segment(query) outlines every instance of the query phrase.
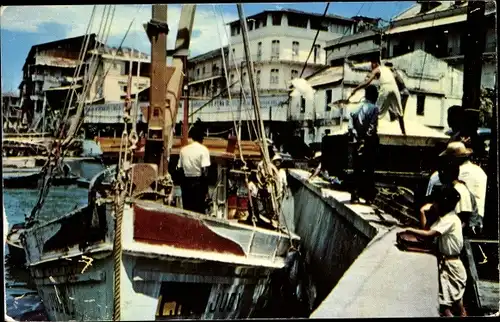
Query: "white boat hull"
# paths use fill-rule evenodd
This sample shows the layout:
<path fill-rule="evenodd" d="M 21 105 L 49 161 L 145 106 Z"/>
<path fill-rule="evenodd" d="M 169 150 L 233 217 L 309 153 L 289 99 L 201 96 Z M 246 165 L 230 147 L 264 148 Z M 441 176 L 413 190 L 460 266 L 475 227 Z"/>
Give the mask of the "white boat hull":
<path fill-rule="evenodd" d="M 263 296 L 271 268 L 253 268 L 246 266 L 228 266 L 223 263 L 193 262 L 173 258 L 168 261 L 157 261 L 125 255 L 123 259 L 123 266 L 121 290 L 121 320 L 160 320 L 174 318 L 213 319 L 231 319 L 251 317 L 253 312 L 258 309 L 259 299 Z M 109 252 L 106 258 L 94 261 L 91 268 L 81 274 L 83 264 L 76 261 L 67 261 L 31 268 L 37 288 L 46 308 L 50 320 L 64 321 L 75 320 L 112 320 L 113 312 L 113 261 Z"/>

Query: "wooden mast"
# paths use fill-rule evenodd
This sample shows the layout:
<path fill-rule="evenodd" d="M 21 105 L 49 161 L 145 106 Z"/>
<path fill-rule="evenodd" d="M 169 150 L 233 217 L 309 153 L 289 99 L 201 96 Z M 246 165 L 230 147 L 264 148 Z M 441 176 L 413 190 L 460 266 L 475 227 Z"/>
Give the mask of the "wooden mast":
<path fill-rule="evenodd" d="M 152 7 L 152 19 L 144 26 L 151 43 L 151 69 L 150 73 L 151 77 L 150 86 L 150 102 L 148 110 L 148 127 L 146 144 L 145 149 L 145 162 L 158 164 L 161 175 L 168 171 L 168 166 L 165 154 L 166 150 L 163 144 L 167 133 L 164 133 L 165 114 L 167 106 L 166 101 L 166 83 L 167 79 L 166 56 L 166 46 L 168 30 L 167 19 L 167 5 L 161 4 L 154 4 Z"/>

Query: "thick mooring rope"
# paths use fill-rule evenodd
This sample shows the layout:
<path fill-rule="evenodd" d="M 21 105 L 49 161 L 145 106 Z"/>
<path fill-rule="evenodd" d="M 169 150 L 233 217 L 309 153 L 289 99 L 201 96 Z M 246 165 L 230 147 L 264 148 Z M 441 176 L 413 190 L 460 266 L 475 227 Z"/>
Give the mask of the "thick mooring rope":
<path fill-rule="evenodd" d="M 125 198 L 124 192 L 116 191 L 115 216 L 115 232 L 113 249 L 114 265 L 114 285 L 113 296 L 114 300 L 113 321 L 121 321 L 121 298 L 120 294 L 121 288 L 121 277 L 122 255 L 122 223 L 124 210 Z"/>

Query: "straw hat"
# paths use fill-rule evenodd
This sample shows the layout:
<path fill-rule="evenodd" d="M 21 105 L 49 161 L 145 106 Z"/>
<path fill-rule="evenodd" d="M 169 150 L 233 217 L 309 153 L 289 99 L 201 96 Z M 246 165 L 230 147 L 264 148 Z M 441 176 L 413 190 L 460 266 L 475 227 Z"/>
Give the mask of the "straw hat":
<path fill-rule="evenodd" d="M 449 143 L 445 151 L 443 151 L 440 155 L 440 156 L 459 157 L 464 157 L 468 156 L 472 153 L 472 149 L 466 148 L 466 146 L 461 142 L 453 142 Z"/>

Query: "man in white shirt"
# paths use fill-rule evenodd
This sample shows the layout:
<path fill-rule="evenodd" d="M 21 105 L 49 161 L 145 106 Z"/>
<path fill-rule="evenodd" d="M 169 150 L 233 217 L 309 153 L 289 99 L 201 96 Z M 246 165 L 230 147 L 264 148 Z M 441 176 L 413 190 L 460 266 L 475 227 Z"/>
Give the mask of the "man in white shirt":
<path fill-rule="evenodd" d="M 177 169 L 182 169 L 184 176 L 181 185 L 183 208 L 192 211 L 205 214 L 206 210 L 206 203 L 205 201 L 208 194 L 208 181 L 207 183 L 208 168 L 210 165 L 210 157 L 209 150 L 202 144 L 204 137 L 202 129 L 196 126 L 191 130 L 191 135 L 193 142 L 181 148 Z"/>
<path fill-rule="evenodd" d="M 474 233 L 477 228 L 478 232 L 483 221 L 479 215 L 477 204 L 474 197 L 467 187 L 464 182 L 458 179 L 459 173 L 459 168 L 458 164 L 451 162 L 446 162 L 446 160 L 441 160 L 438 173 L 440 185 L 435 185 L 427 191 L 427 197 L 428 201 L 421 209 L 420 216 L 422 228 L 427 228 L 434 223 L 437 218 L 428 217 L 429 211 L 432 205 L 432 202 L 438 198 L 441 190 L 446 187 L 451 186 L 455 188 L 460 196 L 460 200 L 457 204 L 455 211 L 463 223 L 464 227 L 470 228 Z"/>
<path fill-rule="evenodd" d="M 471 149 L 466 148 L 463 142 L 452 142 L 448 144 L 446 151 L 440 154 L 440 157 L 448 159 L 451 162 L 456 162 L 459 166 L 459 174 L 458 179 L 465 183 L 465 184 L 474 197 L 477 204 L 478 213 L 484 222 L 485 208 L 485 204 L 487 185 L 487 175 L 480 167 L 472 163 L 469 158 L 472 153 Z M 443 185 L 442 184 L 439 179 L 439 175 L 436 171 L 430 178 L 427 191 L 427 195 L 430 195 L 435 186 Z"/>
<path fill-rule="evenodd" d="M 449 186 L 441 191 L 440 196 L 432 205 L 431 210 L 439 216 L 438 220 L 431 226 L 429 230 L 415 229 L 411 228 L 407 230 L 420 236 L 428 238 L 437 238 L 437 243 L 440 256 L 439 271 L 439 302 L 442 314 L 446 316 L 453 316 L 453 309 L 461 316 L 467 316 L 462 300 L 465 290 L 467 278 L 466 270 L 460 258 L 460 254 L 462 250 L 464 242 L 462 232 L 462 226 L 460 218 L 457 216 L 454 210 L 460 198 L 459 194 L 453 187 Z"/>

